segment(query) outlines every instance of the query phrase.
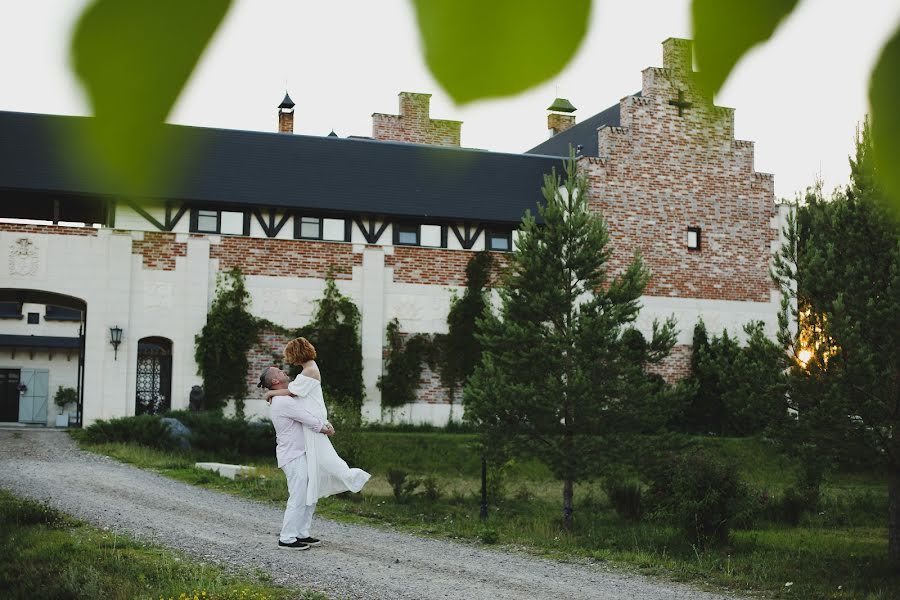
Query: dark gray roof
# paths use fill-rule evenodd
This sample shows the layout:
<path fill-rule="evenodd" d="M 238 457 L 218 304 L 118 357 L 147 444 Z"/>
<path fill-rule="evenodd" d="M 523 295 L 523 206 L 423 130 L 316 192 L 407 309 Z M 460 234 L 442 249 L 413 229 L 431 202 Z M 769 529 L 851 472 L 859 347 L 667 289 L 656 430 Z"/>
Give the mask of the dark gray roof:
<path fill-rule="evenodd" d="M 0 334 L 0 347 L 31 348 L 71 348 L 76 349 L 80 347 L 80 338 L 76 337 L 43 336 L 27 335 L 18 335 Z"/>
<path fill-rule="evenodd" d="M 542 176 L 561 164 L 559 158 L 529 154 L 511 154 L 360 139 L 212 129 L 165 125 L 162 133 L 175 147 L 192 149 L 184 158 L 186 175 L 178 182 L 161 183 L 140 191 L 138 195 L 148 199 L 183 201 L 199 204 L 307 209 L 338 214 L 363 214 L 441 220 L 472 220 L 500 223 L 515 223 L 541 200 Z M 64 136 L 81 136 L 88 118 L 0 112 L 0 216 L 23 216 L 6 207 L 10 199 L 21 198 L 24 191 L 63 199 L 63 203 L 117 197 L 123 192 L 112 183 L 90 178 L 84 170 L 74 169 L 59 150 Z"/>
<path fill-rule="evenodd" d="M 599 156 L 597 130 L 602 126 L 620 126 L 620 104 L 617 103 L 541 143 L 526 152 L 528 154 L 533 154 L 568 157 L 570 144 L 576 150 L 578 145 L 582 146 L 581 156 Z M 642 92 L 636 92 L 633 96 L 640 96 Z"/>

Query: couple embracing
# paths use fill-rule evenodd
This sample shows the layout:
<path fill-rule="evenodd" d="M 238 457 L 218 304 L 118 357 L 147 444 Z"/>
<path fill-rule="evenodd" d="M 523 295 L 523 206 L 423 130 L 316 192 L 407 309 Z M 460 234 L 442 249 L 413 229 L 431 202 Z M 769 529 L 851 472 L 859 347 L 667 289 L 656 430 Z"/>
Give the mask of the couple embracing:
<path fill-rule="evenodd" d="M 321 387 L 321 377 L 315 360 L 316 352 L 312 344 L 302 336 L 289 342 L 283 351 L 286 364 L 302 367 L 301 372 L 293 381 L 284 371 L 273 366 L 267 367 L 260 376 L 258 387 L 267 388 L 266 398 L 270 405 L 270 417 L 276 432 L 276 453 L 278 465 L 286 475 L 289 494 L 278 544 L 281 548 L 304 550 L 320 545 L 321 541 L 309 535 L 313 514 L 319 498 L 347 491 L 359 492 L 371 475 L 360 469 L 352 468 L 336 453 L 329 438 L 336 433 L 328 418 Z"/>

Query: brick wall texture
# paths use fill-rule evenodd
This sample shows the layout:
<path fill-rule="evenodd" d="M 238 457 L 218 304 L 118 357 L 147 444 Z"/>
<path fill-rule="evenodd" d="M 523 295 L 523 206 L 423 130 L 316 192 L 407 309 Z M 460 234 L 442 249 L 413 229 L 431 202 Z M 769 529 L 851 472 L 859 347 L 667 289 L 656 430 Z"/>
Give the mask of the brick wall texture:
<path fill-rule="evenodd" d="M 465 268 L 473 255 L 472 251 L 408 246 L 396 246 L 392 255 L 385 255 L 385 266 L 393 268 L 393 281 L 400 283 L 412 283 L 448 286 L 464 286 L 466 282 Z M 496 283 L 509 261 L 509 253 L 492 252 L 493 264 L 490 283 Z"/>
<path fill-rule="evenodd" d="M 13 233 L 34 234 L 66 235 L 83 236 L 97 236 L 97 229 L 90 227 L 79 227 L 18 223 L 0 222 L 0 231 Z"/>
<path fill-rule="evenodd" d="M 264 398 L 264 390 L 257 388 L 259 377 L 265 367 L 270 366 L 283 367 L 283 349 L 292 337 L 273 330 L 264 330 L 259 333 L 258 341 L 247 353 L 249 367 L 247 377 L 248 398 Z"/>
<path fill-rule="evenodd" d="M 133 240 L 132 245 L 132 254 L 142 255 L 143 268 L 151 270 L 174 271 L 176 267 L 176 257 L 183 257 L 187 255 L 187 244 L 183 242 L 176 242 L 176 234 L 161 232 L 145 232 L 142 240 Z"/>
<path fill-rule="evenodd" d="M 227 270 L 237 265 L 245 275 L 262 275 L 292 277 L 325 278 L 330 270 L 336 279 L 352 279 L 352 267 L 362 265 L 362 254 L 353 253 L 353 246 L 347 243 L 321 242 L 306 240 L 280 240 L 264 238 L 236 237 L 221 237 L 221 243 L 210 245 L 210 258 L 219 258 L 219 270 Z"/>
<path fill-rule="evenodd" d="M 444 146 L 460 146 L 461 121 L 430 119 L 430 94 L 400 92 L 400 115 L 377 113 L 373 114 L 373 138 L 377 140 L 406 142 Z"/>
<path fill-rule="evenodd" d="M 613 273 L 623 272 L 636 249 L 640 251 L 653 276 L 646 291 L 648 295 L 743 301 L 768 302 L 773 287 L 768 275 L 771 241 L 778 239 L 778 230 L 769 226 L 776 213 L 772 175 L 754 172 L 752 143 L 733 139 L 733 110 L 713 106 L 695 90 L 690 57 L 689 41 L 669 39 L 664 44 L 664 67 L 644 70 L 642 97 L 625 97 L 621 102 L 621 127 L 604 127 L 599 130 L 599 157 L 584 157 L 579 160 L 588 177 L 591 208 L 603 213 L 609 227 L 613 252 L 610 266 Z M 701 228 L 701 250 L 689 251 L 686 244 L 687 227 Z M 691 105 L 681 110 L 669 103 L 680 97 Z"/>

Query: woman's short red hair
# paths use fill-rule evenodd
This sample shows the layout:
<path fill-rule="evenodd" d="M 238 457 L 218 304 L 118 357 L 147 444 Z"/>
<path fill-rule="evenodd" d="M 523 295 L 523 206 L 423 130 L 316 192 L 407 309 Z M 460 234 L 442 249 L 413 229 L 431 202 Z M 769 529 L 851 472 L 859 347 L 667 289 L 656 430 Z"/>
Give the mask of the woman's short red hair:
<path fill-rule="evenodd" d="M 300 365 L 310 360 L 314 360 L 317 355 L 315 348 L 305 337 L 299 337 L 289 341 L 284 350 L 284 356 L 286 363 L 294 365 Z"/>

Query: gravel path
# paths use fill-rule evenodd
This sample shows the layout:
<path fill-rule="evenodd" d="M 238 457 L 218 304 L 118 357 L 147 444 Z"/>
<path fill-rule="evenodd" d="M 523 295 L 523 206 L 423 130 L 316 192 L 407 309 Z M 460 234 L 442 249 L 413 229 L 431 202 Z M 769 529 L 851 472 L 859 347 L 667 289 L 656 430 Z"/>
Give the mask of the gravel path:
<path fill-rule="evenodd" d="M 700 592 L 679 584 L 667 584 L 634 575 L 612 572 L 601 565 L 566 564 L 469 544 L 430 539 L 358 525 L 342 524 L 316 517 L 313 534 L 323 539 L 324 546 L 301 552 L 276 548 L 275 542 L 283 513 L 276 507 L 195 487 L 79 450 L 66 433 L 50 430 L 0 431 L 0 487 L 17 495 L 37 499 L 97 526 L 107 527 L 232 568 L 248 567 L 268 572 L 276 582 L 290 587 L 320 591 L 332 598 L 509 600 L 531 598 L 599 599 L 725 599 L 722 595 Z"/>

